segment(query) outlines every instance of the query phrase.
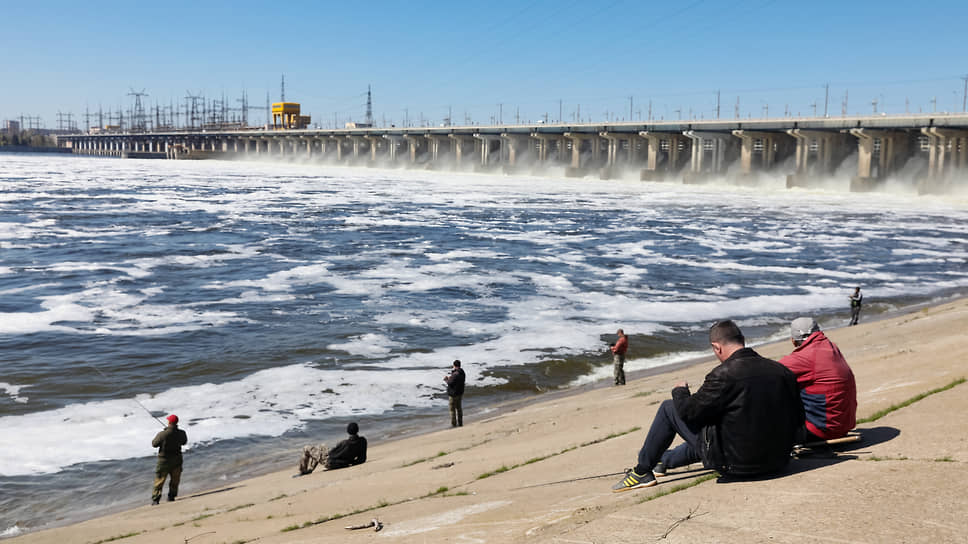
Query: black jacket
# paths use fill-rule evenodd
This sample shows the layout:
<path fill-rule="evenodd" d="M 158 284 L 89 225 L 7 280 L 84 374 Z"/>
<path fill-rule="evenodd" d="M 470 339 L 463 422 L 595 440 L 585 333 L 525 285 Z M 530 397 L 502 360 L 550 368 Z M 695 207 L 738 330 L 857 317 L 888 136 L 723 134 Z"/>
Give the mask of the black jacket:
<path fill-rule="evenodd" d="M 699 390 L 691 395 L 686 387 L 676 387 L 672 393 L 677 412 L 682 419 L 693 428 L 700 428 L 700 455 L 706 467 L 716 469 L 724 474 L 751 475 L 773 472 L 785 466 L 789 460 L 797 431 L 804 423 L 804 413 L 795 376 L 790 370 L 775 361 L 764 358 L 748 347 L 737 351 L 708 374 Z"/>
<path fill-rule="evenodd" d="M 453 397 L 464 395 L 465 383 L 465 372 L 459 367 L 452 370 L 446 381 L 447 385 L 447 395 Z"/>
<path fill-rule="evenodd" d="M 152 447 L 159 448 L 158 456 L 165 458 L 173 458 L 181 456 L 181 447 L 187 443 L 187 435 L 184 430 L 179 429 L 174 425 L 169 425 L 162 431 L 158 433 L 152 441 Z"/>
<path fill-rule="evenodd" d="M 364 436 L 350 435 L 348 438 L 340 442 L 333 448 L 329 451 L 326 469 L 336 469 L 364 463 L 366 459 L 367 442 Z"/>

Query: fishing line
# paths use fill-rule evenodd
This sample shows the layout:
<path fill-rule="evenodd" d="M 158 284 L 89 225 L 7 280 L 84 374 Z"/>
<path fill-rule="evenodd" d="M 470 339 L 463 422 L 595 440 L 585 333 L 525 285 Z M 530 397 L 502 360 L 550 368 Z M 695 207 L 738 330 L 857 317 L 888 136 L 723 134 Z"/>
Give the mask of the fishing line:
<path fill-rule="evenodd" d="M 628 470 L 623 471 L 592 476 L 582 477 L 558 481 L 550 482 L 515 488 L 512 490 L 518 490 L 551 485 L 580 481 L 590 479 L 594 479 L 626 474 Z"/>
<path fill-rule="evenodd" d="M 150 416 L 160 423 L 164 427 L 168 426 L 157 417 L 152 414 L 150 410 L 145 407 L 142 403 L 135 398 L 131 398 L 136 403 Z M 84 363 L 88 366 L 93 369 L 106 380 L 110 383 L 110 378 L 106 375 L 98 368 L 90 363 Z"/>

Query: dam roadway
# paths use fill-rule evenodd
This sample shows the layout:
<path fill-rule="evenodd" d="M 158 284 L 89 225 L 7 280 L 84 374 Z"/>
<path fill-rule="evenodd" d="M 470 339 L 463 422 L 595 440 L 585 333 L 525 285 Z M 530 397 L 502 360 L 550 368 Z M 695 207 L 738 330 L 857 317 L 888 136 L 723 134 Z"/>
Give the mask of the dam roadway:
<path fill-rule="evenodd" d="M 857 154 L 857 170 L 850 183 L 851 191 L 873 191 L 914 159 L 919 159 L 913 181 L 921 193 L 940 193 L 968 188 L 968 114 L 931 114 L 684 121 L 487 125 L 423 127 L 378 127 L 331 129 L 219 129 L 100 133 L 58 136 L 58 146 L 70 148 L 73 153 L 100 156 L 172 158 L 278 158 L 334 162 L 345 165 L 495 171 L 526 173 L 548 167 L 564 167 L 567 176 L 596 176 L 607 180 L 623 172 L 637 171 L 642 180 L 696 183 L 722 176 L 737 183 L 749 182 L 760 172 L 786 176 L 788 187 L 808 187 L 831 175 L 849 156 Z"/>

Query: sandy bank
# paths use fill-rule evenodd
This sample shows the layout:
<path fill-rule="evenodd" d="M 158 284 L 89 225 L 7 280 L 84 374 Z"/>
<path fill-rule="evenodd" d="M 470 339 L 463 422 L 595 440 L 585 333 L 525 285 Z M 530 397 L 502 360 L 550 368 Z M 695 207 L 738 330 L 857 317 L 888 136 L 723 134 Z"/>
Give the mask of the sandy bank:
<path fill-rule="evenodd" d="M 597 388 L 522 405 L 468 425 L 385 443 L 372 443 L 367 464 L 292 479 L 292 470 L 269 474 L 231 486 L 65 527 L 20 536 L 9 542 L 95 543 L 108 541 L 128 543 L 355 542 L 650 542 L 963 542 L 968 530 L 968 497 L 963 490 L 968 482 L 968 435 L 961 416 L 968 411 L 968 384 L 959 385 L 894 411 L 877 420 L 859 425 L 866 440 L 856 448 L 794 460 L 786 474 L 765 481 L 719 482 L 697 466 L 668 475 L 656 487 L 614 495 L 609 488 L 619 476 L 589 478 L 619 472 L 632 464 L 656 408 L 679 379 L 698 384 L 715 363 L 711 358 L 704 363 L 630 381 L 628 386 Z M 854 327 L 827 331 L 849 360 L 859 383 L 859 417 L 865 417 L 966 376 L 968 300 L 961 300 Z M 756 348 L 764 355 L 777 358 L 791 350 L 788 341 Z M 365 523 L 374 517 L 383 521 L 383 531 L 346 531 L 345 526 Z"/>

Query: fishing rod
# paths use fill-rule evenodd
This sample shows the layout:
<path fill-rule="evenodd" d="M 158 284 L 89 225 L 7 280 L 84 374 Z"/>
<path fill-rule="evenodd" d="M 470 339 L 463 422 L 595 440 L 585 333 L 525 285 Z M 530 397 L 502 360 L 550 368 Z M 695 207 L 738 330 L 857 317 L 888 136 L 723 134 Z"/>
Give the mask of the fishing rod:
<path fill-rule="evenodd" d="M 583 477 L 551 482 L 544 483 L 515 488 L 513 490 L 518 490 L 544 486 L 553 485 L 578 481 L 608 477 L 627 474 L 632 469 L 626 469 L 626 470 L 619 472 Z"/>
<path fill-rule="evenodd" d="M 168 426 L 157 417 L 139 401 L 135 397 L 130 400 L 132 400 L 140 406 L 146 413 L 157 421 L 164 427 Z M 101 376 L 110 383 L 110 378 L 106 375 L 98 368 L 91 363 L 84 363 L 88 366 L 93 369 Z"/>

